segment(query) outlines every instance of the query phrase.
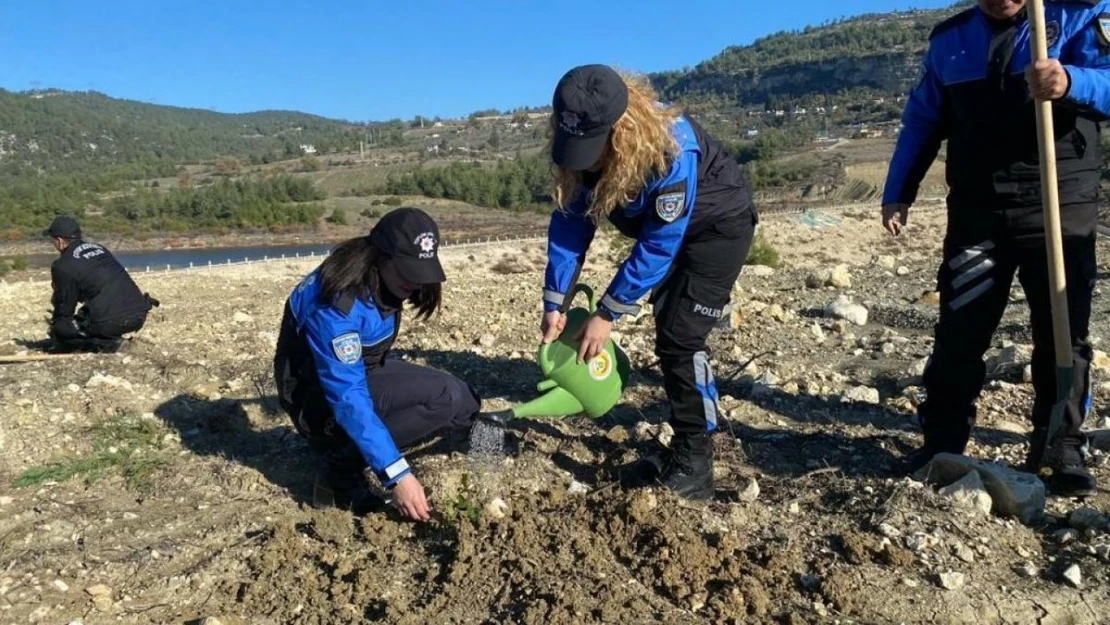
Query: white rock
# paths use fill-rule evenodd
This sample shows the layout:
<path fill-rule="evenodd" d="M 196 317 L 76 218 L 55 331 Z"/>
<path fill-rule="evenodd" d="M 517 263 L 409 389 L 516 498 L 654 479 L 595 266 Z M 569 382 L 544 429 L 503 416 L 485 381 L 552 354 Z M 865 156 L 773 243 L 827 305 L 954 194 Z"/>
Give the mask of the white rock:
<path fill-rule="evenodd" d="M 823 330 L 817 322 L 811 323 L 810 330 L 809 330 L 812 337 L 819 343 L 824 341 L 826 337 Z"/>
<path fill-rule="evenodd" d="M 899 276 L 905 276 L 910 273 L 910 269 L 905 266 L 899 266 L 896 270 L 896 274 Z"/>
<path fill-rule="evenodd" d="M 752 503 L 756 501 L 760 493 L 759 484 L 755 478 L 751 478 L 743 490 L 738 495 L 740 500 L 748 503 Z"/>
<path fill-rule="evenodd" d="M 908 376 L 912 377 L 921 378 L 924 374 L 929 361 L 929 357 L 923 357 L 910 365 L 906 372 Z"/>
<path fill-rule="evenodd" d="M 828 316 L 846 320 L 856 325 L 861 326 L 866 325 L 868 316 L 868 311 L 864 306 L 853 303 L 850 297 L 842 295 L 833 300 L 826 306 L 825 313 Z"/>
<path fill-rule="evenodd" d="M 845 390 L 841 396 L 841 401 L 845 403 L 851 402 L 873 404 L 879 404 L 881 400 L 879 390 L 865 386 L 856 386 Z"/>
<path fill-rule="evenodd" d="M 586 485 L 576 480 L 572 480 L 566 491 L 570 494 L 585 494 L 589 492 L 589 487 Z"/>
<path fill-rule="evenodd" d="M 85 589 L 85 592 L 94 597 L 105 596 L 109 596 L 113 593 L 111 587 L 103 584 L 96 584 Z"/>
<path fill-rule="evenodd" d="M 938 490 L 941 496 L 950 497 L 959 505 L 977 510 L 985 515 L 989 515 L 992 509 L 993 501 L 986 489 L 980 475 L 977 471 L 972 470 L 955 482 Z"/>
<path fill-rule="evenodd" d="M 508 505 L 502 498 L 498 497 L 488 502 L 484 509 L 486 514 L 493 518 L 498 519 L 504 518 L 508 510 Z"/>
<path fill-rule="evenodd" d="M 769 277 L 775 274 L 774 268 L 765 265 L 746 265 L 742 270 L 744 275 L 755 277 Z"/>
<path fill-rule="evenodd" d="M 1003 348 L 998 354 L 987 359 L 986 365 L 988 373 L 995 375 L 1003 374 L 1011 370 L 1022 368 L 1026 365 L 1031 363 L 1032 355 L 1032 345 L 1014 344 Z"/>
<path fill-rule="evenodd" d="M 642 421 L 637 423 L 633 430 L 633 439 L 637 442 L 646 442 L 655 438 L 660 428 L 647 422 Z"/>
<path fill-rule="evenodd" d="M 1018 570 L 1023 576 L 1031 578 L 1036 576 L 1040 570 L 1033 563 L 1027 561 L 1020 566 Z"/>
<path fill-rule="evenodd" d="M 976 471 L 992 501 L 992 511 L 1000 516 L 1012 516 L 1026 524 L 1036 522 L 1043 514 L 1045 503 L 1045 490 L 1043 482 L 1035 476 L 999 464 L 965 456 L 948 453 L 940 453 L 914 475 L 915 479 L 946 485 L 951 484 L 965 477 L 969 471 Z"/>
<path fill-rule="evenodd" d="M 940 586 L 948 590 L 957 590 L 964 586 L 966 579 L 964 574 L 959 572 L 949 571 L 940 574 L 939 576 Z"/>
<path fill-rule="evenodd" d="M 917 532 L 906 539 L 906 545 L 911 551 L 918 552 L 922 552 L 937 544 L 937 538 L 929 534 L 922 532 Z"/>
<path fill-rule="evenodd" d="M 80 392 L 81 388 L 81 387 L 76 384 L 72 383 L 71 382 L 68 386 L 67 384 L 67 390 L 72 393 Z"/>
<path fill-rule="evenodd" d="M 113 388 L 123 388 L 132 392 L 133 388 L 129 381 L 120 378 L 113 375 L 106 375 L 99 373 L 95 373 L 85 384 L 85 388 L 94 388 L 106 386 Z"/>
<path fill-rule="evenodd" d="M 660 444 L 665 447 L 669 447 L 674 434 L 673 427 L 668 423 L 664 423 L 660 427 L 657 439 Z"/>
<path fill-rule="evenodd" d="M 1082 576 L 1080 567 L 1076 564 L 1071 564 L 1063 573 L 1063 579 L 1075 588 L 1080 588 L 1082 584 Z"/>
<path fill-rule="evenodd" d="M 56 579 L 53 583 L 54 587 L 61 592 L 67 592 L 69 589 L 68 585 L 61 579 Z"/>
<path fill-rule="evenodd" d="M 477 341 L 478 344 L 485 348 L 492 347 L 496 342 L 496 336 L 490 333 L 482 334 Z"/>
<path fill-rule="evenodd" d="M 901 536 L 901 531 L 897 528 L 889 524 L 884 522 L 879 525 L 879 532 L 888 538 L 896 538 Z"/>
<path fill-rule="evenodd" d="M 10 504 L 14 501 L 12 497 L 8 496 L 0 496 L 0 506 L 5 506 Z"/>
<path fill-rule="evenodd" d="M 232 320 L 236 323 L 246 323 L 251 321 L 254 319 L 248 314 L 240 311 L 236 311 L 233 315 Z"/>
<path fill-rule="evenodd" d="M 968 563 L 974 563 L 975 559 L 974 551 L 969 547 L 962 543 L 957 543 L 953 550 L 956 557 L 961 560 Z"/>
<path fill-rule="evenodd" d="M 830 273 L 827 283 L 830 286 L 837 288 L 849 288 L 851 285 L 851 277 L 847 266 L 842 264 L 841 264 L 834 267 Z"/>

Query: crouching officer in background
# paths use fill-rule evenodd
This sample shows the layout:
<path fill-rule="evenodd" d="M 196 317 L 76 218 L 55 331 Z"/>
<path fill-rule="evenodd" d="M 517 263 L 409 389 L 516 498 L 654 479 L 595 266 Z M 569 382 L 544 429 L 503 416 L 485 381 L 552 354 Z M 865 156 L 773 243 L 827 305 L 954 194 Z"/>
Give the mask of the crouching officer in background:
<path fill-rule="evenodd" d="M 758 219 L 747 180 L 733 157 L 697 123 L 677 109 L 658 104 L 648 82 L 621 75 L 604 65 L 587 65 L 571 69 L 559 82 L 553 95 L 553 139 L 549 149 L 555 165 L 555 200 L 559 207 L 550 220 L 541 330 L 547 343 L 557 338 L 567 319 L 563 314 L 600 220 L 607 219 L 635 243 L 598 304 L 598 309 L 579 333 L 581 360 L 590 360 L 603 349 L 615 321 L 639 311 L 638 300 L 651 292 L 656 328 L 656 354 L 660 359 L 675 434 L 670 450 L 662 457 L 649 456 L 629 469 L 626 484 L 655 478 L 679 495 L 696 500 L 713 496 L 712 444 L 709 436 L 717 427 L 717 394 L 705 341 L 730 301 L 732 288 L 747 257 Z"/>
<path fill-rule="evenodd" d="M 83 241 L 80 226 L 72 217 L 58 216 L 44 232 L 42 236 L 49 237 L 60 256 L 51 266 L 53 308 L 49 333 L 57 351 L 116 351 L 123 345 L 123 335 L 140 330 L 144 326 L 149 310 L 160 303 L 141 291 L 125 269 L 103 245 Z M 79 303 L 83 304 L 80 310 L 75 310 Z"/>
<path fill-rule="evenodd" d="M 373 510 L 381 501 L 369 488 L 364 472 L 368 467 L 385 488 L 392 490 L 394 504 L 409 519 L 425 521 L 431 517 L 424 489 L 400 450 L 443 429 L 469 429 L 481 401 L 471 386 L 444 372 L 386 358 L 400 330 L 402 309 L 406 300 L 414 307 L 418 318 L 431 316 L 441 306 L 441 284 L 446 278 L 438 258 L 439 232 L 433 220 L 419 209 L 401 208 L 385 214 L 368 235 L 342 242 L 322 264 L 299 283 L 286 302 L 273 365 L 280 403 L 321 461 L 313 501 L 316 506 L 334 505 L 361 515 Z"/>
<path fill-rule="evenodd" d="M 963 454 L 976 416 L 975 404 L 985 378 L 984 354 L 1004 312 L 1015 270 L 1030 307 L 1033 344 L 1033 432 L 1025 470 L 1043 472 L 1051 491 L 1065 496 L 1095 492 L 1097 484 L 1083 464 L 1081 427 L 1091 406 L 1088 330 L 1096 268 L 1095 249 L 1100 170 L 1099 125 L 1110 113 L 1110 2 L 1045 0 L 1046 37 L 1051 59 L 1032 63 L 1032 34 L 1024 0 L 981 0 L 974 6 L 941 23 L 932 31 L 921 80 L 910 96 L 903 117 L 903 128 L 893 155 L 883 197 L 882 223 L 893 235 L 899 233 L 925 173 L 936 156 L 942 140 L 947 139 L 948 222 L 938 279 L 941 308 L 933 352 L 923 378 L 927 397 L 919 408 L 925 445 L 909 458 L 909 469 L 915 472 L 939 452 Z M 1052 100 L 1070 328 L 1076 377 L 1066 411 L 1066 431 L 1046 468 L 1041 462 L 1051 410 L 1056 398 L 1053 336 L 1034 99 Z"/>

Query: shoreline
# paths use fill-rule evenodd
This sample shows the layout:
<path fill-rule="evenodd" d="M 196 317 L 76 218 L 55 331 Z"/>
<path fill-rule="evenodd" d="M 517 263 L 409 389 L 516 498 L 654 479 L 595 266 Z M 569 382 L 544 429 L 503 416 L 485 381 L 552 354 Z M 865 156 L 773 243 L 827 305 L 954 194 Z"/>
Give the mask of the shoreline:
<path fill-rule="evenodd" d="M 116 233 L 103 235 L 89 233 L 86 240 L 103 244 L 114 252 L 154 252 L 158 251 L 235 249 L 245 247 L 276 247 L 300 245 L 324 245 L 333 244 L 360 233 L 353 230 L 347 234 L 336 229 L 318 229 L 291 233 L 234 233 L 225 235 L 211 234 L 160 236 L 138 239 Z M 0 260 L 23 257 L 30 261 L 32 257 L 56 256 L 46 238 L 33 238 L 17 243 L 0 244 Z"/>

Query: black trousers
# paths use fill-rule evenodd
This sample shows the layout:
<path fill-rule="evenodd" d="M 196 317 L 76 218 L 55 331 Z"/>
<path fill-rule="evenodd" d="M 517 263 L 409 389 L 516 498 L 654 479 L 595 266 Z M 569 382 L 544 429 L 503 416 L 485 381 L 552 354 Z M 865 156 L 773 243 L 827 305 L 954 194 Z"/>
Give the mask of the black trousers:
<path fill-rule="evenodd" d="M 935 347 L 924 374 L 925 399 L 918 411 L 927 443 L 955 453 L 963 452 L 976 416 L 975 404 L 985 379 L 984 354 L 1007 306 L 1009 293 L 1015 271 L 1024 290 L 1029 309 L 1033 340 L 1032 373 L 1035 398 L 1031 416 L 1034 428 L 1046 428 L 1056 396 L 1056 371 L 1049 286 L 1049 271 L 1041 209 L 1033 208 L 990 212 L 950 209 L 942 262 L 937 276 L 940 296 L 940 317 L 935 329 Z M 1096 274 L 1094 206 L 1062 206 L 1061 211 L 1069 321 L 1075 378 L 1066 410 L 1065 439 L 1079 440 L 1081 426 L 1091 406 L 1089 365 L 1093 354 L 1088 337 L 1092 293 Z"/>
<path fill-rule="evenodd" d="M 656 354 L 660 359 L 665 391 L 671 406 L 670 422 L 676 434 L 693 435 L 711 432 L 717 428 L 717 391 L 709 359 L 708 335 L 724 314 L 731 297 L 731 291 L 750 250 L 758 217 L 753 211 L 724 219 L 686 242 L 677 257 L 670 273 L 651 296 L 656 322 Z"/>
<path fill-rule="evenodd" d="M 74 326 L 77 332 L 59 332 L 52 328 L 50 333 L 51 337 L 59 347 L 65 350 L 80 351 L 84 350 L 98 351 L 116 346 L 125 334 L 138 331 L 144 326 L 148 313 L 141 311 L 122 315 L 106 320 L 90 320 L 87 307 L 82 306 L 74 316 Z"/>
<path fill-rule="evenodd" d="M 403 449 L 441 431 L 452 429 L 468 429 L 480 407 L 480 397 L 467 383 L 445 372 L 400 361 L 387 359 L 383 364 L 368 370 L 367 380 L 375 410 L 390 433 L 398 449 Z M 357 446 L 335 419 L 330 407 L 319 388 L 310 387 L 305 392 L 294 394 L 299 401 L 286 407 L 296 428 L 306 439 L 320 460 L 324 475 L 334 489 L 347 490 L 363 484 L 363 470 L 368 466 Z"/>

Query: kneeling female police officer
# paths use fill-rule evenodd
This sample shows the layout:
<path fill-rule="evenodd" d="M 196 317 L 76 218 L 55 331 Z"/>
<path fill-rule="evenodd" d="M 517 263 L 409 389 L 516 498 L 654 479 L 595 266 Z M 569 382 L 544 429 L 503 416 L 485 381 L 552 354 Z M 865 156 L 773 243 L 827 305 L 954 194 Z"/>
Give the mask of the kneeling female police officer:
<path fill-rule="evenodd" d="M 432 218 L 418 209 L 403 208 L 389 212 L 368 235 L 343 242 L 293 290 L 286 303 L 274 361 L 275 378 L 282 407 L 322 461 L 313 499 L 317 505 L 332 504 L 362 515 L 380 501 L 371 494 L 363 471 L 368 467 L 387 489 L 391 489 L 395 505 L 408 517 L 417 521 L 431 518 L 425 492 L 400 450 L 440 430 L 470 428 L 481 401 L 472 387 L 445 372 L 385 358 L 400 331 L 402 307 L 407 300 L 416 309 L 418 318 L 430 316 L 441 305 L 441 284 L 446 278 L 438 258 L 439 232 Z"/>

